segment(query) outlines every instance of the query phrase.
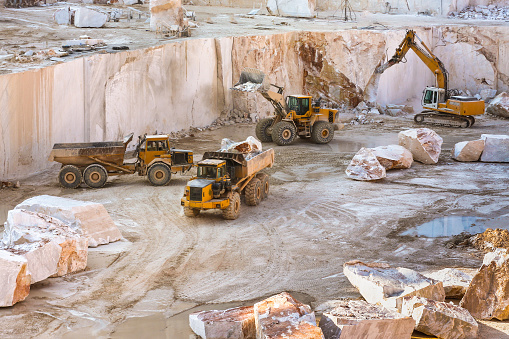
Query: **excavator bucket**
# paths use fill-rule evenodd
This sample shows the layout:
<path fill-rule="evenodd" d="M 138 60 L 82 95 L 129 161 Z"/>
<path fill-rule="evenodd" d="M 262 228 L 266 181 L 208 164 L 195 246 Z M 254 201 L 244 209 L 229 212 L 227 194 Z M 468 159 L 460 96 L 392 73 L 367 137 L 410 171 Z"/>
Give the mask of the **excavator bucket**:
<path fill-rule="evenodd" d="M 266 92 L 268 89 L 269 85 L 267 81 L 266 76 L 263 72 L 257 69 L 251 68 L 245 68 L 241 73 L 239 81 L 230 89 L 246 92 L 257 92 L 255 91 Z"/>

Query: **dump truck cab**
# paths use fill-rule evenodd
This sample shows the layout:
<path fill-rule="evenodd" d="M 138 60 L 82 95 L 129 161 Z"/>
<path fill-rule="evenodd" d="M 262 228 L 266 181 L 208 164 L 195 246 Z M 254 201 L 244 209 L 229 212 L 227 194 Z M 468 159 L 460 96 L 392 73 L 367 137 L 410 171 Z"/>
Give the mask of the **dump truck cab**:
<path fill-rule="evenodd" d="M 146 135 L 141 139 L 139 147 L 138 156 L 138 160 L 143 164 L 149 164 L 155 160 L 156 158 L 161 159 L 167 159 L 171 158 L 169 146 L 169 139 L 167 135 Z"/>

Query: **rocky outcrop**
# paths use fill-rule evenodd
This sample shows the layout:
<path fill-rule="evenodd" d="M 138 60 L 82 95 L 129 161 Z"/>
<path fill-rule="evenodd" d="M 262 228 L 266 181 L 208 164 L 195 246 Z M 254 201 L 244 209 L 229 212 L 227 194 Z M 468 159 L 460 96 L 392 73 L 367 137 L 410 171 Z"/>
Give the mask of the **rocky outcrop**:
<path fill-rule="evenodd" d="M 87 202 L 64 198 L 46 195 L 42 195 L 28 199 L 16 206 L 15 209 L 23 209 L 51 216 L 70 226 L 70 228 L 80 234 L 82 234 L 88 238 L 88 246 L 94 247 L 116 241 L 121 239 L 121 234 L 117 227 L 102 204 Z"/>
<path fill-rule="evenodd" d="M 484 140 L 476 140 L 472 141 L 467 141 L 456 143 L 452 151 L 452 156 L 455 160 L 463 162 L 468 162 L 479 161 L 479 160 L 484 149 Z"/>
<path fill-rule="evenodd" d="M 436 164 L 438 160 L 441 151 L 441 147 L 443 140 L 437 133 L 430 129 L 426 128 L 420 128 L 418 129 L 412 129 L 400 132 L 398 135 L 399 144 L 409 150 L 412 154 L 414 160 L 426 164 Z"/>
<path fill-rule="evenodd" d="M 363 147 L 358 151 L 345 171 L 346 175 L 350 178 L 355 180 L 368 181 L 377 180 L 382 179 L 386 177 L 386 171 L 384 167 L 380 163 L 375 155 L 372 150 Z"/>
<path fill-rule="evenodd" d="M 450 268 L 447 268 L 434 272 L 422 274 L 425 276 L 432 279 L 442 282 L 444 289 L 446 298 L 461 299 L 464 295 L 473 277 L 470 275 L 459 270 Z"/>
<path fill-rule="evenodd" d="M 223 338 L 240 339 L 254 339 L 256 336 L 254 309 L 252 305 L 247 307 L 241 307 L 224 310 L 217 310 L 196 312 L 189 315 L 189 323 L 192 330 L 203 339 L 219 339 Z"/>
<path fill-rule="evenodd" d="M 460 304 L 460 306 L 468 310 L 472 316 L 478 319 L 485 319 L 487 320 L 495 318 L 501 320 L 509 319 L 509 255 L 505 249 L 497 249 L 496 251 L 488 253 L 484 256 L 483 264 L 476 275 L 473 278 Z"/>
<path fill-rule="evenodd" d="M 483 162 L 509 162 L 509 135 L 502 135 L 482 134 L 481 138 L 485 143 L 484 149 L 480 159 Z"/>
<path fill-rule="evenodd" d="M 374 304 L 378 303 L 388 308 L 395 308 L 400 310 L 402 305 L 403 297 L 419 296 L 438 301 L 445 301 L 445 293 L 442 283 L 426 277 L 417 272 L 410 269 L 402 268 L 392 268 L 388 264 L 380 263 L 365 263 L 358 261 L 352 261 L 344 264 L 343 272 L 353 286 L 357 288 L 366 301 Z"/>
<path fill-rule="evenodd" d="M 27 260 L 23 257 L 4 250 L 0 250 L 0 307 L 12 306 L 14 304 L 25 299 L 28 295 L 30 290 L 31 279 L 30 275 L 27 271 Z"/>
<path fill-rule="evenodd" d="M 316 324 L 315 314 L 308 305 L 303 304 L 294 299 L 289 293 L 284 292 L 259 302 L 254 305 L 255 320 L 257 337 L 259 339 L 272 339 L 290 337 L 296 339 L 320 339 L 324 338 L 321 329 Z"/>
<path fill-rule="evenodd" d="M 455 305 L 451 303 L 439 302 L 420 297 L 415 297 L 409 298 L 404 298 L 401 314 L 412 317 L 416 323 L 415 329 L 423 333 L 445 339 L 472 339 L 477 338 L 478 328 L 478 324 L 466 309 Z"/>
<path fill-rule="evenodd" d="M 360 300 L 334 300 L 319 306 L 316 311 L 323 311 L 319 324 L 326 339 L 337 339 L 341 338 L 352 339 L 405 339 L 410 338 L 415 326 L 415 322 L 411 317 L 407 317 L 397 312 L 388 310 L 381 306 L 370 304 L 368 302 Z"/>
<path fill-rule="evenodd" d="M 379 162 L 386 170 L 395 169 L 403 169 L 410 168 L 413 162 L 413 158 L 412 153 L 402 146 L 398 145 L 389 145 L 387 146 L 381 146 L 371 149 L 373 153 L 376 157 Z"/>
<path fill-rule="evenodd" d="M 75 10 L 74 17 L 74 25 L 79 28 L 98 28 L 103 27 L 108 19 L 108 16 L 104 13 L 99 12 L 94 10 L 83 7 L 80 7 Z"/>
<path fill-rule="evenodd" d="M 505 92 L 502 92 L 494 98 L 486 108 L 486 113 L 506 118 L 509 118 L 509 94 Z"/>

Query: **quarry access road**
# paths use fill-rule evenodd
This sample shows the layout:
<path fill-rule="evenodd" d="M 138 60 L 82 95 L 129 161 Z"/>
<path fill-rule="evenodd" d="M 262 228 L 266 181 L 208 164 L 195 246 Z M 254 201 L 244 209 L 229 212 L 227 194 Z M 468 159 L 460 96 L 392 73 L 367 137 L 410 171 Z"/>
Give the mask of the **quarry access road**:
<path fill-rule="evenodd" d="M 482 133 L 506 134 L 507 121 L 482 116 L 471 129 L 432 128 L 445 139 L 438 165 L 413 164 L 411 169 L 389 171 L 387 178 L 379 182 L 360 182 L 347 179 L 344 170 L 355 153 L 362 147 L 372 147 L 397 143 L 397 132 L 414 126 L 410 117 L 398 118 L 376 116 L 385 123 L 349 126 L 338 132 L 330 144 L 318 146 L 300 138 L 292 146 L 280 147 L 265 142 L 264 148 L 273 147 L 276 155 L 274 167 L 267 170 L 271 177 L 271 190 L 269 198 L 256 207 L 242 206 L 240 218 L 226 222 L 217 211 L 203 212 L 198 218 L 185 218 L 179 201 L 189 176 L 174 176 L 169 186 L 153 188 L 144 177 L 124 176 L 110 179 L 104 188 L 94 190 L 83 187 L 75 190 L 59 188 L 57 180 L 58 167 L 22 181 L 19 189 L 0 190 L 0 222 L 5 221 L 6 211 L 27 198 L 44 193 L 104 204 L 124 236 L 124 240 L 90 250 L 88 266 L 85 272 L 47 280 L 33 285 L 29 298 L 13 307 L 0 309 L 0 338 L 55 337 L 73 338 L 92 337 L 135 338 L 141 336 L 159 338 L 194 338 L 187 326 L 187 314 L 192 310 L 245 304 L 282 291 L 289 291 L 299 299 L 315 306 L 329 299 L 360 296 L 343 275 L 341 266 L 348 260 L 378 261 L 422 271 L 453 267 L 473 271 L 481 265 L 483 255 L 476 250 L 446 246 L 449 238 L 422 238 L 400 235 L 405 231 L 437 218 L 454 215 L 479 217 L 487 225 L 507 224 L 509 202 L 507 164 L 459 163 L 451 159 L 450 152 L 455 142 L 478 139 Z M 218 149 L 221 138 L 241 140 L 254 133 L 254 124 L 227 126 L 176 141 L 175 147 L 194 150 L 198 160 L 205 151 Z M 509 338 L 508 322 L 481 322 L 481 338 Z"/>

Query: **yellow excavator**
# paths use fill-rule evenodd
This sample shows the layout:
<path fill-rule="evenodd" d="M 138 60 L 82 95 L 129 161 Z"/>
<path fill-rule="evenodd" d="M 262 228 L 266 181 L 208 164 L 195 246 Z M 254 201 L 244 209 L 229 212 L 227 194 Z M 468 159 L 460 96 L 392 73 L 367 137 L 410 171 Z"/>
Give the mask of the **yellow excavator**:
<path fill-rule="evenodd" d="M 484 101 L 471 97 L 455 95 L 455 90 L 448 89 L 448 73 L 443 63 L 437 58 L 420 38 L 416 34 L 414 30 L 407 30 L 405 37 L 390 60 L 376 68 L 375 73 L 382 73 L 388 68 L 395 64 L 402 62 L 407 52 L 412 49 L 417 55 L 435 75 L 436 79 L 435 87 L 426 87 L 424 91 L 421 103 L 424 109 L 422 112 L 415 115 L 414 121 L 419 124 L 428 124 L 467 128 L 471 126 L 475 123 L 474 115 L 483 115 L 485 107 Z M 417 43 L 416 39 L 419 41 L 420 45 Z"/>

